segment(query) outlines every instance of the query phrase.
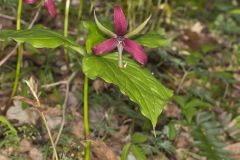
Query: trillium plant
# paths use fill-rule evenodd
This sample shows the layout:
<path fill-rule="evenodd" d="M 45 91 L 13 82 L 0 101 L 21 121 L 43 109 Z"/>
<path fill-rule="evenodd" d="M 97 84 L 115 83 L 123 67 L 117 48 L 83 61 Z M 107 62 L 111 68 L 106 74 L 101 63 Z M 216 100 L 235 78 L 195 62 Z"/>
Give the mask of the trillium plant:
<path fill-rule="evenodd" d="M 123 68 L 122 56 L 123 48 L 133 56 L 135 60 L 141 64 L 145 64 L 146 63 L 148 58 L 144 52 L 143 48 L 138 43 L 134 41 L 129 39 L 131 37 L 135 35 L 141 31 L 145 26 L 150 19 L 151 16 L 144 22 L 140 25 L 136 29 L 129 33 L 127 33 L 127 25 L 126 18 L 120 6 L 115 6 L 114 11 L 114 25 L 115 33 L 109 30 L 100 23 L 97 18 L 95 12 L 94 13 L 95 21 L 99 29 L 105 33 L 113 37 L 109 39 L 96 46 L 92 49 L 95 54 L 101 54 L 112 51 L 116 48 L 118 49 L 118 63 L 119 67 Z"/>
<path fill-rule="evenodd" d="M 74 59 L 76 60 L 71 62 L 77 64 L 74 66 L 79 66 L 77 72 L 81 70 L 84 74 L 84 90 L 83 97 L 84 123 L 86 143 L 85 160 L 90 160 L 90 148 L 91 144 L 89 140 L 90 138 L 90 129 L 88 119 L 88 95 L 89 79 L 94 80 L 100 78 L 107 82 L 117 86 L 124 95 L 128 96 L 131 101 L 135 102 L 144 117 L 151 121 L 154 132 L 158 121 L 158 118 L 167 102 L 173 95 L 172 91 L 160 83 L 160 80 L 156 79 L 153 74 L 143 67 L 141 66 L 147 63 L 148 58 L 142 46 L 151 47 L 161 47 L 163 38 L 159 33 L 147 33 L 141 36 L 135 36 L 143 30 L 147 30 L 146 26 L 152 16 L 150 16 L 141 24 L 130 32 L 127 32 L 127 23 L 126 18 L 120 6 L 116 5 L 114 8 L 114 31 L 109 30 L 101 24 L 97 18 L 95 11 L 94 14 L 95 23 L 90 20 L 81 20 L 81 26 L 88 30 L 88 35 L 85 40 L 85 47 L 72 40 L 68 35 L 68 19 L 70 0 L 66 0 L 65 10 L 64 29 L 63 34 L 46 28 L 47 27 L 35 27 L 22 30 L 20 26 L 22 3 L 32 4 L 41 3 L 48 11 L 51 16 L 55 17 L 57 13 L 53 0 L 19 0 L 17 20 L 17 26 L 16 30 L 0 30 L 0 41 L 8 42 L 9 40 L 13 40 L 17 42 L 18 52 L 16 72 L 16 76 L 11 95 L 12 98 L 17 94 L 18 82 L 20 78 L 21 60 L 21 55 L 24 48 L 23 43 L 28 43 L 37 48 L 56 48 L 60 46 L 64 47 L 65 51 L 70 50 L 75 53 Z M 55 159 L 58 159 L 58 155 L 56 147 L 58 139 L 61 137 L 61 133 L 65 123 L 65 114 L 67 106 L 63 104 L 63 119 L 55 142 L 51 135 L 51 133 L 48 128 L 48 133 L 51 140 L 54 155 Z M 129 58 L 124 54 L 123 56 L 124 51 L 130 54 L 135 60 Z M 110 38 L 106 40 L 102 33 L 106 34 Z M 43 118 L 45 113 L 41 113 Z M 113 52 L 116 48 L 117 52 Z M 82 58 L 78 58 L 80 54 Z M 37 97 L 35 93 L 33 97 Z M 40 101 L 37 105 L 40 106 Z M 75 76 L 69 76 L 73 78 Z M 72 75 L 77 75 L 76 73 Z"/>

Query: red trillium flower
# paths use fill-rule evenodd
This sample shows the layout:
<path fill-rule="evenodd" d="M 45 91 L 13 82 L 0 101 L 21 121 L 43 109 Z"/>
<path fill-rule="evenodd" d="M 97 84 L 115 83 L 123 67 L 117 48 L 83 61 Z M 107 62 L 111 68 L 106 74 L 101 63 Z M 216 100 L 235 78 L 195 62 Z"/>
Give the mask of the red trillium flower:
<path fill-rule="evenodd" d="M 53 0 L 44 0 L 44 6 L 48 11 L 51 16 L 54 17 L 57 15 L 56 8 L 54 3 Z M 25 3 L 30 4 L 34 4 L 38 2 L 40 0 L 24 0 Z"/>
<path fill-rule="evenodd" d="M 96 23 L 99 29 L 105 33 L 113 37 L 99 44 L 93 48 L 93 52 L 98 55 L 99 54 L 101 54 L 112 51 L 116 48 L 118 48 L 119 63 L 119 67 L 122 67 L 122 54 L 123 48 L 133 56 L 135 60 L 141 64 L 145 64 L 147 61 L 147 56 L 144 52 L 143 48 L 138 43 L 134 41 L 129 39 L 131 37 L 135 35 L 141 31 L 145 26 L 149 20 L 151 16 L 147 18 L 144 22 L 135 29 L 129 33 L 127 33 L 127 25 L 126 18 L 120 6 L 116 5 L 114 9 L 114 27 L 115 33 L 114 33 L 103 26 L 98 20 L 94 11 L 94 14 Z"/>

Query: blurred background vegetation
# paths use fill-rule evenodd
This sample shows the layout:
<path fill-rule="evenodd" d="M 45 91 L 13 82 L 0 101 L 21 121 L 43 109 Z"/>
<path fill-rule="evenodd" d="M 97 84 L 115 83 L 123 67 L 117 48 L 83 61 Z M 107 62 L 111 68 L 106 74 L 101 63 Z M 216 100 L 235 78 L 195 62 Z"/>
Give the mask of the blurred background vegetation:
<path fill-rule="evenodd" d="M 112 24 L 113 6 L 120 3 L 128 20 L 128 29 L 131 30 L 141 23 L 151 14 L 152 18 L 143 32 L 159 33 L 163 36 L 157 43 L 163 47 L 152 49 L 144 48 L 149 57 L 149 61 L 146 67 L 164 84 L 173 90 L 175 95 L 165 108 L 159 119 L 156 130 L 157 137 L 153 137 L 151 123 L 140 114 L 138 106 L 133 103 L 125 96 L 120 93 L 118 88 L 99 79 L 91 82 L 90 93 L 90 122 L 93 144 L 92 155 L 93 159 L 106 160 L 114 160 L 128 154 L 128 160 L 175 160 L 221 160 L 240 159 L 240 65 L 240 0 L 87 0 L 83 1 L 84 5 L 79 7 L 79 0 L 72 0 L 70 12 L 70 34 L 79 43 L 83 45 L 88 32 L 95 27 L 87 26 L 82 22 L 93 21 L 93 10 L 95 9 L 99 18 L 111 28 Z M 35 160 L 32 155 L 36 154 L 44 159 L 50 158 L 50 143 L 46 136 L 46 132 L 37 118 L 27 119 L 29 106 L 15 101 L 14 106 L 24 107 L 26 110 L 22 113 L 9 112 L 5 115 L 0 115 L 0 157 L 18 160 L 31 158 Z M 65 79 L 70 75 L 71 70 L 67 68 L 62 55 L 63 49 L 44 49 L 38 50 L 29 45 L 25 45 L 21 79 L 26 79 L 32 75 L 36 76 L 40 85 L 49 84 Z M 83 76 L 80 72 L 71 85 L 69 107 L 67 114 L 68 124 L 65 128 L 58 148 L 61 159 L 68 160 L 81 159 L 84 149 L 84 144 L 82 114 L 82 100 Z M 64 93 L 64 84 L 48 89 L 41 88 L 41 99 L 48 108 L 46 112 L 52 125 L 52 131 L 57 134 Z M 10 92 L 15 73 L 16 56 L 12 56 L 0 69 L 0 107 L 4 106 Z M 0 29 L 15 29 L 15 18 L 17 10 L 17 0 L 0 0 Z M 65 1 L 57 0 L 58 16 L 54 19 L 48 17 L 46 11 L 42 10 L 36 24 L 40 24 L 61 32 L 63 28 L 64 8 Z M 31 20 L 36 10 L 36 6 L 24 5 L 22 17 L 25 28 Z M 13 44 L 0 43 L 0 60 L 9 52 Z M 27 86 L 22 82 L 19 88 L 19 95 L 29 96 Z M 81 67 L 81 61 L 70 53 L 73 68 Z"/>

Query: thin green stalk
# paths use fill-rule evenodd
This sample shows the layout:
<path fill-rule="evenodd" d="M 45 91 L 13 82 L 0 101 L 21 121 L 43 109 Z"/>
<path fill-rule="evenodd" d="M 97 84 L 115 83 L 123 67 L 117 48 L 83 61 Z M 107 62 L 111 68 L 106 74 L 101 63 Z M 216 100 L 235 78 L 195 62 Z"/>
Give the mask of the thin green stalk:
<path fill-rule="evenodd" d="M 64 19 L 65 17 L 64 22 L 64 36 L 67 37 L 68 35 L 68 28 L 69 24 L 68 26 L 69 22 L 69 12 L 70 4 L 70 0 L 66 0 L 65 11 L 65 15 Z"/>
<path fill-rule="evenodd" d="M 14 82 L 11 94 L 11 96 L 12 98 L 15 94 L 16 93 L 19 81 L 20 73 L 21 69 L 21 65 L 22 55 L 23 46 L 20 44 L 17 51 L 18 54 L 17 59 L 16 73 Z M 20 30 L 21 28 L 21 20 L 22 6 L 23 0 L 19 0 L 18 3 L 17 19 L 16 24 L 16 30 Z"/>
<path fill-rule="evenodd" d="M 23 0 L 19 0 L 18 2 L 18 6 L 17 17 L 16 26 L 16 30 L 20 30 L 21 28 L 21 18 L 22 8 Z"/>
<path fill-rule="evenodd" d="M 90 134 L 89 124 L 88 117 L 88 78 L 85 74 L 84 81 L 84 123 L 85 135 L 86 139 L 89 139 L 88 138 Z M 87 140 L 87 148 L 86 146 L 85 155 L 85 160 L 89 160 L 90 158 L 90 148 L 91 144 L 90 141 Z"/>
<path fill-rule="evenodd" d="M 89 124 L 88 113 L 88 85 L 89 87 L 88 78 L 85 74 L 84 81 L 84 123 L 85 137 L 87 141 L 87 142 L 85 150 L 85 157 L 84 159 L 86 160 L 90 160 L 90 155 L 91 143 L 88 139 L 90 134 Z M 79 7 L 78 18 L 80 19 L 82 15 L 83 6 L 84 0 L 80 0 L 79 3 Z"/>
<path fill-rule="evenodd" d="M 91 142 L 89 141 L 87 141 L 87 144 L 85 152 L 85 160 L 90 160 L 90 152 Z"/>
<path fill-rule="evenodd" d="M 80 19 L 82 15 L 83 7 L 84 0 L 79 0 L 79 4 L 78 15 L 78 19 Z"/>
<path fill-rule="evenodd" d="M 70 4 L 70 0 L 66 0 L 65 9 L 64 24 L 64 36 L 67 37 L 68 35 L 69 20 L 69 12 Z M 64 50 L 65 58 L 65 59 L 68 64 L 68 54 L 66 49 Z"/>

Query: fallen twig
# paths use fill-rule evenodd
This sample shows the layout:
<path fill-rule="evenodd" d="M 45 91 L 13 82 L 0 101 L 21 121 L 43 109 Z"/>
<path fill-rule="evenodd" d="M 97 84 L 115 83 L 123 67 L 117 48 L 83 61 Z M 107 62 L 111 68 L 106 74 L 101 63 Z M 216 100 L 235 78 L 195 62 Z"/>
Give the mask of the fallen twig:
<path fill-rule="evenodd" d="M 57 137 L 55 141 L 55 145 L 56 147 L 59 140 L 62 133 L 62 131 L 66 121 L 66 111 L 67 105 L 69 94 L 69 92 L 70 84 L 74 77 L 76 76 L 77 72 L 73 72 L 69 78 L 68 79 L 66 85 L 66 90 L 65 97 L 62 109 L 62 119 L 61 123 Z"/>
<path fill-rule="evenodd" d="M 6 19 L 14 21 L 16 21 L 16 18 L 12 16 L 1 14 L 3 13 L 0 13 L 0 17 Z M 25 25 L 29 25 L 28 24 L 26 21 L 22 20 L 21 19 L 21 23 Z"/>

